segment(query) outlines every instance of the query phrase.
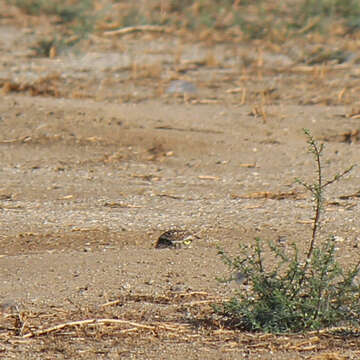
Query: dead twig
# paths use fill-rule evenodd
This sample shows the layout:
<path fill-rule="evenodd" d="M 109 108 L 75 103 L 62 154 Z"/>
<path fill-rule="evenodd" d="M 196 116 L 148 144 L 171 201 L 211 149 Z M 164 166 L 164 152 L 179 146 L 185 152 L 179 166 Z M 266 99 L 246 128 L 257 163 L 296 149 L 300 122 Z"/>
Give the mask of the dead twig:
<path fill-rule="evenodd" d="M 230 300 L 231 299 L 213 299 L 209 300 L 201 300 L 184 303 L 180 304 L 182 306 L 192 306 L 201 305 L 210 304 L 219 303 L 223 303 Z"/>
<path fill-rule="evenodd" d="M 170 33 L 171 29 L 167 27 L 160 26 L 154 25 L 143 25 L 141 26 L 134 26 L 126 27 L 119 29 L 111 31 L 108 31 L 104 32 L 105 37 L 106 36 L 110 36 L 123 35 L 135 32 L 157 32 Z"/>
<path fill-rule="evenodd" d="M 116 299 L 118 300 L 110 301 L 101 305 L 101 307 L 105 307 L 109 306 L 118 305 L 118 304 L 123 302 L 125 300 L 121 299 Z"/>
<path fill-rule="evenodd" d="M 11 139 L 0 140 L 0 144 L 5 144 L 10 143 L 21 142 L 23 143 L 28 142 L 33 139 L 29 136 L 22 136 L 22 137 Z"/>
<path fill-rule="evenodd" d="M 184 198 L 179 196 L 168 194 L 156 194 L 156 196 L 161 197 L 167 197 L 169 198 L 178 200 L 179 199 L 184 199 Z"/>
<path fill-rule="evenodd" d="M 155 330 L 155 326 L 141 324 L 129 321 L 117 319 L 90 319 L 84 320 L 75 321 L 59 324 L 55 326 L 40 330 L 34 332 L 28 333 L 21 337 L 26 338 L 34 337 L 50 333 L 56 331 L 60 330 L 66 327 L 71 327 L 87 325 L 100 324 L 123 324 L 130 325 L 138 329 L 138 328 L 150 330 Z"/>
<path fill-rule="evenodd" d="M 143 208 L 140 206 L 135 205 L 131 204 L 124 203 L 112 202 L 107 202 L 103 204 L 105 207 L 116 208 Z"/>
<path fill-rule="evenodd" d="M 304 194 L 294 190 L 287 192 L 276 192 L 278 193 L 268 191 L 254 192 L 249 194 L 239 195 L 235 194 L 231 194 L 231 198 L 234 199 L 270 199 L 275 200 L 292 199 L 299 200 L 304 198 L 305 196 Z"/>

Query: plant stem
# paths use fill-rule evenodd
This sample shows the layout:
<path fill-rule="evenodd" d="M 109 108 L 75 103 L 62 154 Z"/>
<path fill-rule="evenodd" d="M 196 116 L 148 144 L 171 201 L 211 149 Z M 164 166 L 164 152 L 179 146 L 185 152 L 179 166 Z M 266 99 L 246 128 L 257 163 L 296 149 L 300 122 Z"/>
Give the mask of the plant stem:
<path fill-rule="evenodd" d="M 323 200 L 322 195 L 323 188 L 322 181 L 322 174 L 321 163 L 320 159 L 322 147 L 320 149 L 316 146 L 314 146 L 314 153 L 316 158 L 318 178 L 317 184 L 312 187 L 313 196 L 315 197 L 315 215 L 312 228 L 312 236 L 308 252 L 306 258 L 304 269 L 304 273 L 306 271 L 307 267 L 312 255 L 314 249 L 317 232 L 320 222 L 320 217 L 322 208 L 322 204 Z"/>

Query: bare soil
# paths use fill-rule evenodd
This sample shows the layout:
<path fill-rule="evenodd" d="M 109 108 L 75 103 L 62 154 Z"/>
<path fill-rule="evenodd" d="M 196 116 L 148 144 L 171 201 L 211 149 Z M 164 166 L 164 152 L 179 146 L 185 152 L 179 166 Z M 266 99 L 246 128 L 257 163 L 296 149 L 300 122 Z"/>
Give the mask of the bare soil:
<path fill-rule="evenodd" d="M 0 32 L 0 83 L 2 90 L 0 101 L 0 300 L 3 310 L 0 326 L 0 350 L 2 358 L 52 359 L 56 358 L 107 359 L 133 358 L 144 359 L 358 359 L 360 355 L 359 337 L 329 332 L 287 335 L 250 334 L 224 327 L 214 314 L 210 305 L 230 297 L 237 285 L 220 283 L 215 279 L 229 273 L 217 254 L 217 245 L 236 255 L 240 243 L 252 243 L 255 236 L 276 241 L 280 235 L 305 247 L 311 233 L 312 200 L 295 181 L 296 176 L 310 182 L 315 175 L 313 160 L 308 153 L 302 128 L 309 128 L 316 138 L 325 142 L 324 171 L 329 177 L 359 161 L 359 67 L 356 63 L 309 65 L 300 62 L 296 54 L 301 53 L 305 45 L 294 41 L 282 49 L 268 45 L 223 43 L 211 44 L 183 39 L 180 35 L 143 33 L 112 37 L 93 35 L 76 50 L 65 51 L 52 58 L 36 57 L 31 48 L 52 25 L 17 13 L 15 9 L 1 5 Z M 347 265 L 359 259 L 359 172 L 356 168 L 350 176 L 332 186 L 328 193 L 323 225 L 324 236 L 335 233 L 339 242 L 339 260 Z M 161 233 L 172 228 L 186 229 L 199 237 L 189 249 L 155 249 L 154 244 Z M 175 79 L 191 81 L 197 89 L 195 94 L 169 94 L 166 90 Z M 86 321 L 81 324 L 60 325 L 74 321 Z"/>

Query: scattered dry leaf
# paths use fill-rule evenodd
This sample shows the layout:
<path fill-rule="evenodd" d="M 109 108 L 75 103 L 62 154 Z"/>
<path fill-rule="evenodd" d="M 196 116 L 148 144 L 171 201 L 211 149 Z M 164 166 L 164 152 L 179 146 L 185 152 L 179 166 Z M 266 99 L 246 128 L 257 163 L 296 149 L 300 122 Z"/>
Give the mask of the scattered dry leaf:
<path fill-rule="evenodd" d="M 202 180 L 219 180 L 220 178 L 215 176 L 203 175 L 199 175 L 198 178 Z"/>
<path fill-rule="evenodd" d="M 106 207 L 115 208 L 141 208 L 141 206 L 134 205 L 125 203 L 115 202 L 107 202 L 103 205 Z"/>
<path fill-rule="evenodd" d="M 294 191 L 284 192 L 280 192 L 276 193 L 270 192 L 264 191 L 266 192 L 255 192 L 248 194 L 239 195 L 235 194 L 231 194 L 231 198 L 236 199 L 242 198 L 243 199 L 273 199 L 277 200 L 290 199 L 296 199 L 296 200 L 305 198 L 305 194 L 303 193 L 299 193 L 298 191 L 292 190 Z"/>

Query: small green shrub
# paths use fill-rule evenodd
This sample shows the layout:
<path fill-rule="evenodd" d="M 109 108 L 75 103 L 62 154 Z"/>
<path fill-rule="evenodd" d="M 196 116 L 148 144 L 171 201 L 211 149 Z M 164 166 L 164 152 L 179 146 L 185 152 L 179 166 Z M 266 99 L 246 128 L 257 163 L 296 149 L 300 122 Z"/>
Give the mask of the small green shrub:
<path fill-rule="evenodd" d="M 47 1 L 45 0 L 15 0 L 13 1 L 7 0 L 7 3 L 14 5 L 19 8 L 26 13 L 30 15 L 38 15 L 44 11 L 44 9 L 48 9 L 49 5 Z"/>
<path fill-rule="evenodd" d="M 12 4 L 19 8 L 24 12 L 30 15 L 39 15 L 43 14 L 52 15 L 58 15 L 61 22 L 66 23 L 70 22 L 80 17 L 84 16 L 84 13 L 93 8 L 93 0 L 82 0 L 75 3 L 75 4 L 68 1 L 57 0 L 53 1 L 43 0 L 12 0 L 14 1 L 7 0 L 7 2 Z"/>
<path fill-rule="evenodd" d="M 345 270 L 336 260 L 336 252 L 334 236 L 329 238 L 321 244 L 317 245 L 317 237 L 322 218 L 324 189 L 333 183 L 339 180 L 352 170 L 353 166 L 327 181 L 323 181 L 321 158 L 324 146 L 316 142 L 308 130 L 304 130 L 308 139 L 309 151 L 313 154 L 317 168 L 317 178 L 315 184 L 310 184 L 297 180 L 313 195 L 314 207 L 314 216 L 312 228 L 312 234 L 306 252 L 300 252 L 296 244 L 292 242 L 290 250 L 285 248 L 270 241 L 266 243 L 257 238 L 253 247 L 242 246 L 239 257 L 231 257 L 223 250 L 219 248 L 219 253 L 234 275 L 222 281 L 246 280 L 249 286 L 248 290 L 237 290 L 234 297 L 220 306 L 214 306 L 215 311 L 230 322 L 234 326 L 250 331 L 279 332 L 298 332 L 306 330 L 312 330 L 342 324 L 346 325 L 350 323 L 358 324 L 360 319 L 360 289 L 355 279 L 360 270 L 360 262 L 349 270 Z M 271 266 L 265 264 L 265 245 L 273 257 Z"/>
<path fill-rule="evenodd" d="M 34 16 L 45 15 L 53 16 L 57 24 L 64 24 L 66 26 L 50 39 L 42 39 L 34 48 L 39 55 L 46 55 L 51 47 L 55 45 L 59 50 L 67 46 L 71 46 L 82 39 L 87 37 L 88 34 L 93 32 L 95 27 L 96 22 L 101 14 L 94 14 L 94 4 L 93 0 L 83 0 L 75 2 L 57 0 L 53 1 L 41 0 L 15 0 L 11 3 L 16 6 L 26 13 Z M 7 2 L 11 4 L 10 0 Z"/>
<path fill-rule="evenodd" d="M 302 5 L 302 12 L 309 16 L 332 17 L 338 16 L 345 18 L 351 17 L 357 14 L 358 15 L 360 11 L 360 3 L 356 0 L 305 0 Z"/>

